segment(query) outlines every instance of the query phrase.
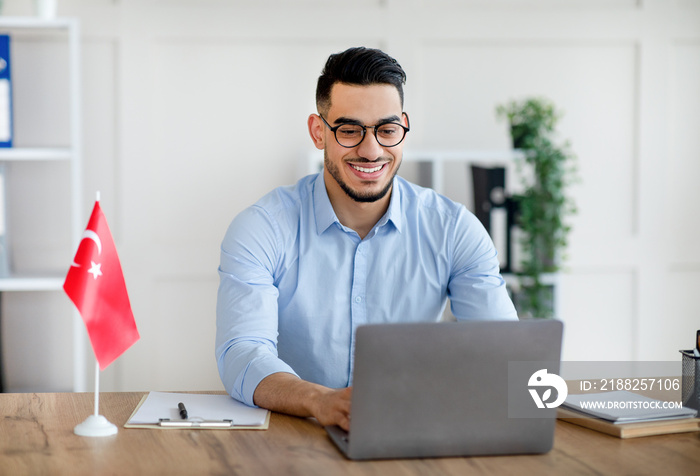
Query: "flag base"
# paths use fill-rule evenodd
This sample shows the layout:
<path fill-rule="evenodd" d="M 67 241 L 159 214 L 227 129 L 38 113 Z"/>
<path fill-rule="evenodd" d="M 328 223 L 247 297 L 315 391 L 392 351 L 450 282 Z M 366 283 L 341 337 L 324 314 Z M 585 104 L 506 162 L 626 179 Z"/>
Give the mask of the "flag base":
<path fill-rule="evenodd" d="M 116 426 L 110 422 L 102 415 L 90 415 L 85 421 L 77 425 L 74 429 L 74 434 L 81 436 L 98 437 L 111 436 L 117 434 L 118 430 Z"/>

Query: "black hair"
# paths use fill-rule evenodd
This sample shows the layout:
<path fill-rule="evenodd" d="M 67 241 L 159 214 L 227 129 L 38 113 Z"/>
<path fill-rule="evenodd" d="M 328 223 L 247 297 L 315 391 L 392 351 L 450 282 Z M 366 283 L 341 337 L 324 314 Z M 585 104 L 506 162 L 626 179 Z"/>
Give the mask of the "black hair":
<path fill-rule="evenodd" d="M 404 102 L 403 85 L 407 79 L 404 71 L 396 60 L 382 51 L 377 49 L 362 47 L 353 47 L 342 52 L 331 55 L 327 61 L 321 75 L 318 79 L 316 93 L 316 103 L 319 111 L 326 110 L 330 105 L 330 97 L 332 86 L 338 82 L 347 84 L 363 86 L 377 84 L 389 84 L 395 86 L 398 91 L 402 108 Z"/>

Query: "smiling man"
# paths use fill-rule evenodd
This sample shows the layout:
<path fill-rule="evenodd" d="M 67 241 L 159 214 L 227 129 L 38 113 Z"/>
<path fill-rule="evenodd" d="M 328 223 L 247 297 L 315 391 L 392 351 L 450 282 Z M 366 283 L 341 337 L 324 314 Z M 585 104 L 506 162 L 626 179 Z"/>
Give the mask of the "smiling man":
<path fill-rule="evenodd" d="M 401 164 L 403 139 L 408 129 L 408 115 L 402 112 L 402 101 L 398 89 L 390 84 L 375 84 L 361 85 L 336 82 L 331 85 L 328 100 L 318 100 L 319 114 L 310 116 L 308 122 L 310 134 L 317 148 L 324 150 L 324 179 L 331 203 L 340 222 L 353 229 L 364 238 L 388 207 L 393 180 Z"/>
<path fill-rule="evenodd" d="M 315 146 L 324 151 L 324 172 L 301 179 L 296 185 L 278 188 L 235 217 L 222 242 L 218 299 L 216 354 L 221 379 L 229 394 L 242 402 L 298 416 L 314 417 L 323 425 L 335 424 L 349 430 L 355 330 L 358 326 L 371 323 L 434 321 L 441 319 L 448 297 L 456 319 L 518 319 L 500 274 L 494 245 L 480 222 L 465 207 L 397 176 L 410 121 L 403 109 L 403 87 L 406 77 L 401 65 L 382 51 L 365 48 L 353 48 L 330 56 L 318 81 L 316 95 L 317 112 L 308 118 L 308 130 Z"/>

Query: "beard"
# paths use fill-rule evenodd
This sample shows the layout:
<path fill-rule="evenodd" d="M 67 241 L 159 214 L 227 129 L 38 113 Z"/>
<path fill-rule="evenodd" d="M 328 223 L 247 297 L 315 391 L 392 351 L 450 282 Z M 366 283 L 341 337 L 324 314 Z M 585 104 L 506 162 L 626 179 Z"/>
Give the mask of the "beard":
<path fill-rule="evenodd" d="M 400 167 L 400 163 L 396 169 L 384 188 L 377 192 L 360 192 L 351 188 L 343 181 L 338 167 L 332 162 L 330 160 L 325 150 L 324 151 L 324 164 L 329 173 L 345 193 L 354 201 L 364 203 L 370 203 L 375 202 L 385 197 L 391 188 L 394 179 Z M 366 163 L 371 163 L 370 161 L 366 161 Z"/>

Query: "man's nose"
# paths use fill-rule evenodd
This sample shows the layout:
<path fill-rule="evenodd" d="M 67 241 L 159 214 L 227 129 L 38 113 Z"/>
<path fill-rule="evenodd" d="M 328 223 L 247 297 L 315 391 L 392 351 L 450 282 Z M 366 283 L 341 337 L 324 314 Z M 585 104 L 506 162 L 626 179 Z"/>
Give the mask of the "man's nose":
<path fill-rule="evenodd" d="M 362 141 L 358 146 L 358 154 L 362 157 L 372 161 L 379 159 L 382 155 L 384 151 L 382 147 L 378 142 L 374 133 L 374 129 L 370 129 L 368 128 Z"/>

